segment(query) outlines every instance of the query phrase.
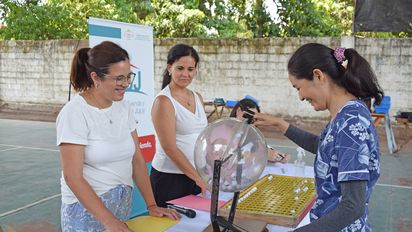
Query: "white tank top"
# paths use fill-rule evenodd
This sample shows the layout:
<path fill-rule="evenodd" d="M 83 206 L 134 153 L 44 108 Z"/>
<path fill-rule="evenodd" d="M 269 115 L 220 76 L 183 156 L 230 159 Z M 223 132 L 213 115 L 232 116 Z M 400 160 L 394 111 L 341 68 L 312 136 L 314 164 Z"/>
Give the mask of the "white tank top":
<path fill-rule="evenodd" d="M 176 146 L 180 149 L 194 167 L 194 147 L 198 136 L 208 124 L 206 115 L 201 101 L 198 95 L 193 90 L 192 92 L 195 98 L 195 113 L 191 112 L 172 97 L 169 86 L 167 86 L 155 97 L 162 96 L 167 96 L 170 100 L 175 110 L 176 130 Z M 157 170 L 162 172 L 182 174 L 183 173 L 174 163 L 164 151 L 158 139 L 156 142 L 156 153 L 152 162 L 152 166 Z"/>

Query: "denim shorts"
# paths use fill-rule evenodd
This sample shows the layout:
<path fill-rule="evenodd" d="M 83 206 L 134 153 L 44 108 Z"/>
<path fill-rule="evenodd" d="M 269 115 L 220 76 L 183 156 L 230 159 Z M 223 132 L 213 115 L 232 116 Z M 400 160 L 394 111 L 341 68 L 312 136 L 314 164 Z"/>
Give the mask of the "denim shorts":
<path fill-rule="evenodd" d="M 66 204 L 62 203 L 61 208 L 61 226 L 62 232 L 95 232 L 104 231 L 104 226 L 92 215 L 87 211 L 80 202 L 78 202 L 71 204 Z M 103 203 L 112 213 L 116 217 L 122 221 L 126 221 L 129 217 L 131 209 L 132 201 L 132 187 L 125 185 L 118 185 L 116 187 L 101 195 L 100 198 Z"/>

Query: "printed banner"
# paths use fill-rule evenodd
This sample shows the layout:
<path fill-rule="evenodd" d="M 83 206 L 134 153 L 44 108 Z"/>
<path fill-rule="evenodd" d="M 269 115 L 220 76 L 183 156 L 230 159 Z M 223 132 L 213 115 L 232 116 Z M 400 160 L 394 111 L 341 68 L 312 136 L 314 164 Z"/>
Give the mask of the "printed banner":
<path fill-rule="evenodd" d="M 127 90 L 125 94 L 125 100 L 128 101 L 135 111 L 135 116 L 138 123 L 137 131 L 140 137 L 140 146 L 145 157 L 153 157 L 154 153 L 154 130 L 151 118 L 151 108 L 154 96 L 154 69 L 153 46 L 153 28 L 148 26 L 120 22 L 95 18 L 88 18 L 89 30 L 89 46 L 92 47 L 104 41 L 111 41 L 118 44 L 128 52 L 132 66 L 132 72 L 136 73 L 136 77 Z M 144 138 L 153 138 L 153 141 L 150 141 L 151 147 L 144 143 L 148 141 Z M 146 160 L 147 162 L 152 160 Z"/>

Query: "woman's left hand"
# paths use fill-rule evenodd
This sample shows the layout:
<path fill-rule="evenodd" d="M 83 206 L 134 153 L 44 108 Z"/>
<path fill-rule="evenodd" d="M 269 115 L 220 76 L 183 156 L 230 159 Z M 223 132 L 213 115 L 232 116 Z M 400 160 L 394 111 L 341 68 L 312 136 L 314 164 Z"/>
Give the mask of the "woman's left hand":
<path fill-rule="evenodd" d="M 179 220 L 180 218 L 180 214 L 175 211 L 174 209 L 164 208 L 156 206 L 153 206 L 148 209 L 150 217 L 151 216 L 161 217 L 165 216 L 171 219 L 175 220 Z"/>
<path fill-rule="evenodd" d="M 273 162 L 287 163 L 289 159 L 290 156 L 287 154 L 281 153 L 277 151 L 272 148 L 270 148 L 268 154 L 268 161 L 275 163 Z"/>

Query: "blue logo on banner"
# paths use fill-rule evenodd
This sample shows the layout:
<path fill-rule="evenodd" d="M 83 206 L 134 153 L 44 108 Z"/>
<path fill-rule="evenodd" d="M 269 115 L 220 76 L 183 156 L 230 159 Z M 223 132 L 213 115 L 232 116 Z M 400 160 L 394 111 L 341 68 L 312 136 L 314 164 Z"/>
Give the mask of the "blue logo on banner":
<path fill-rule="evenodd" d="M 141 71 L 139 68 L 137 71 L 137 74 L 134 80 L 133 81 L 126 90 L 126 92 L 134 92 L 142 94 L 147 95 L 145 92 L 141 91 L 142 86 L 141 83 Z"/>

